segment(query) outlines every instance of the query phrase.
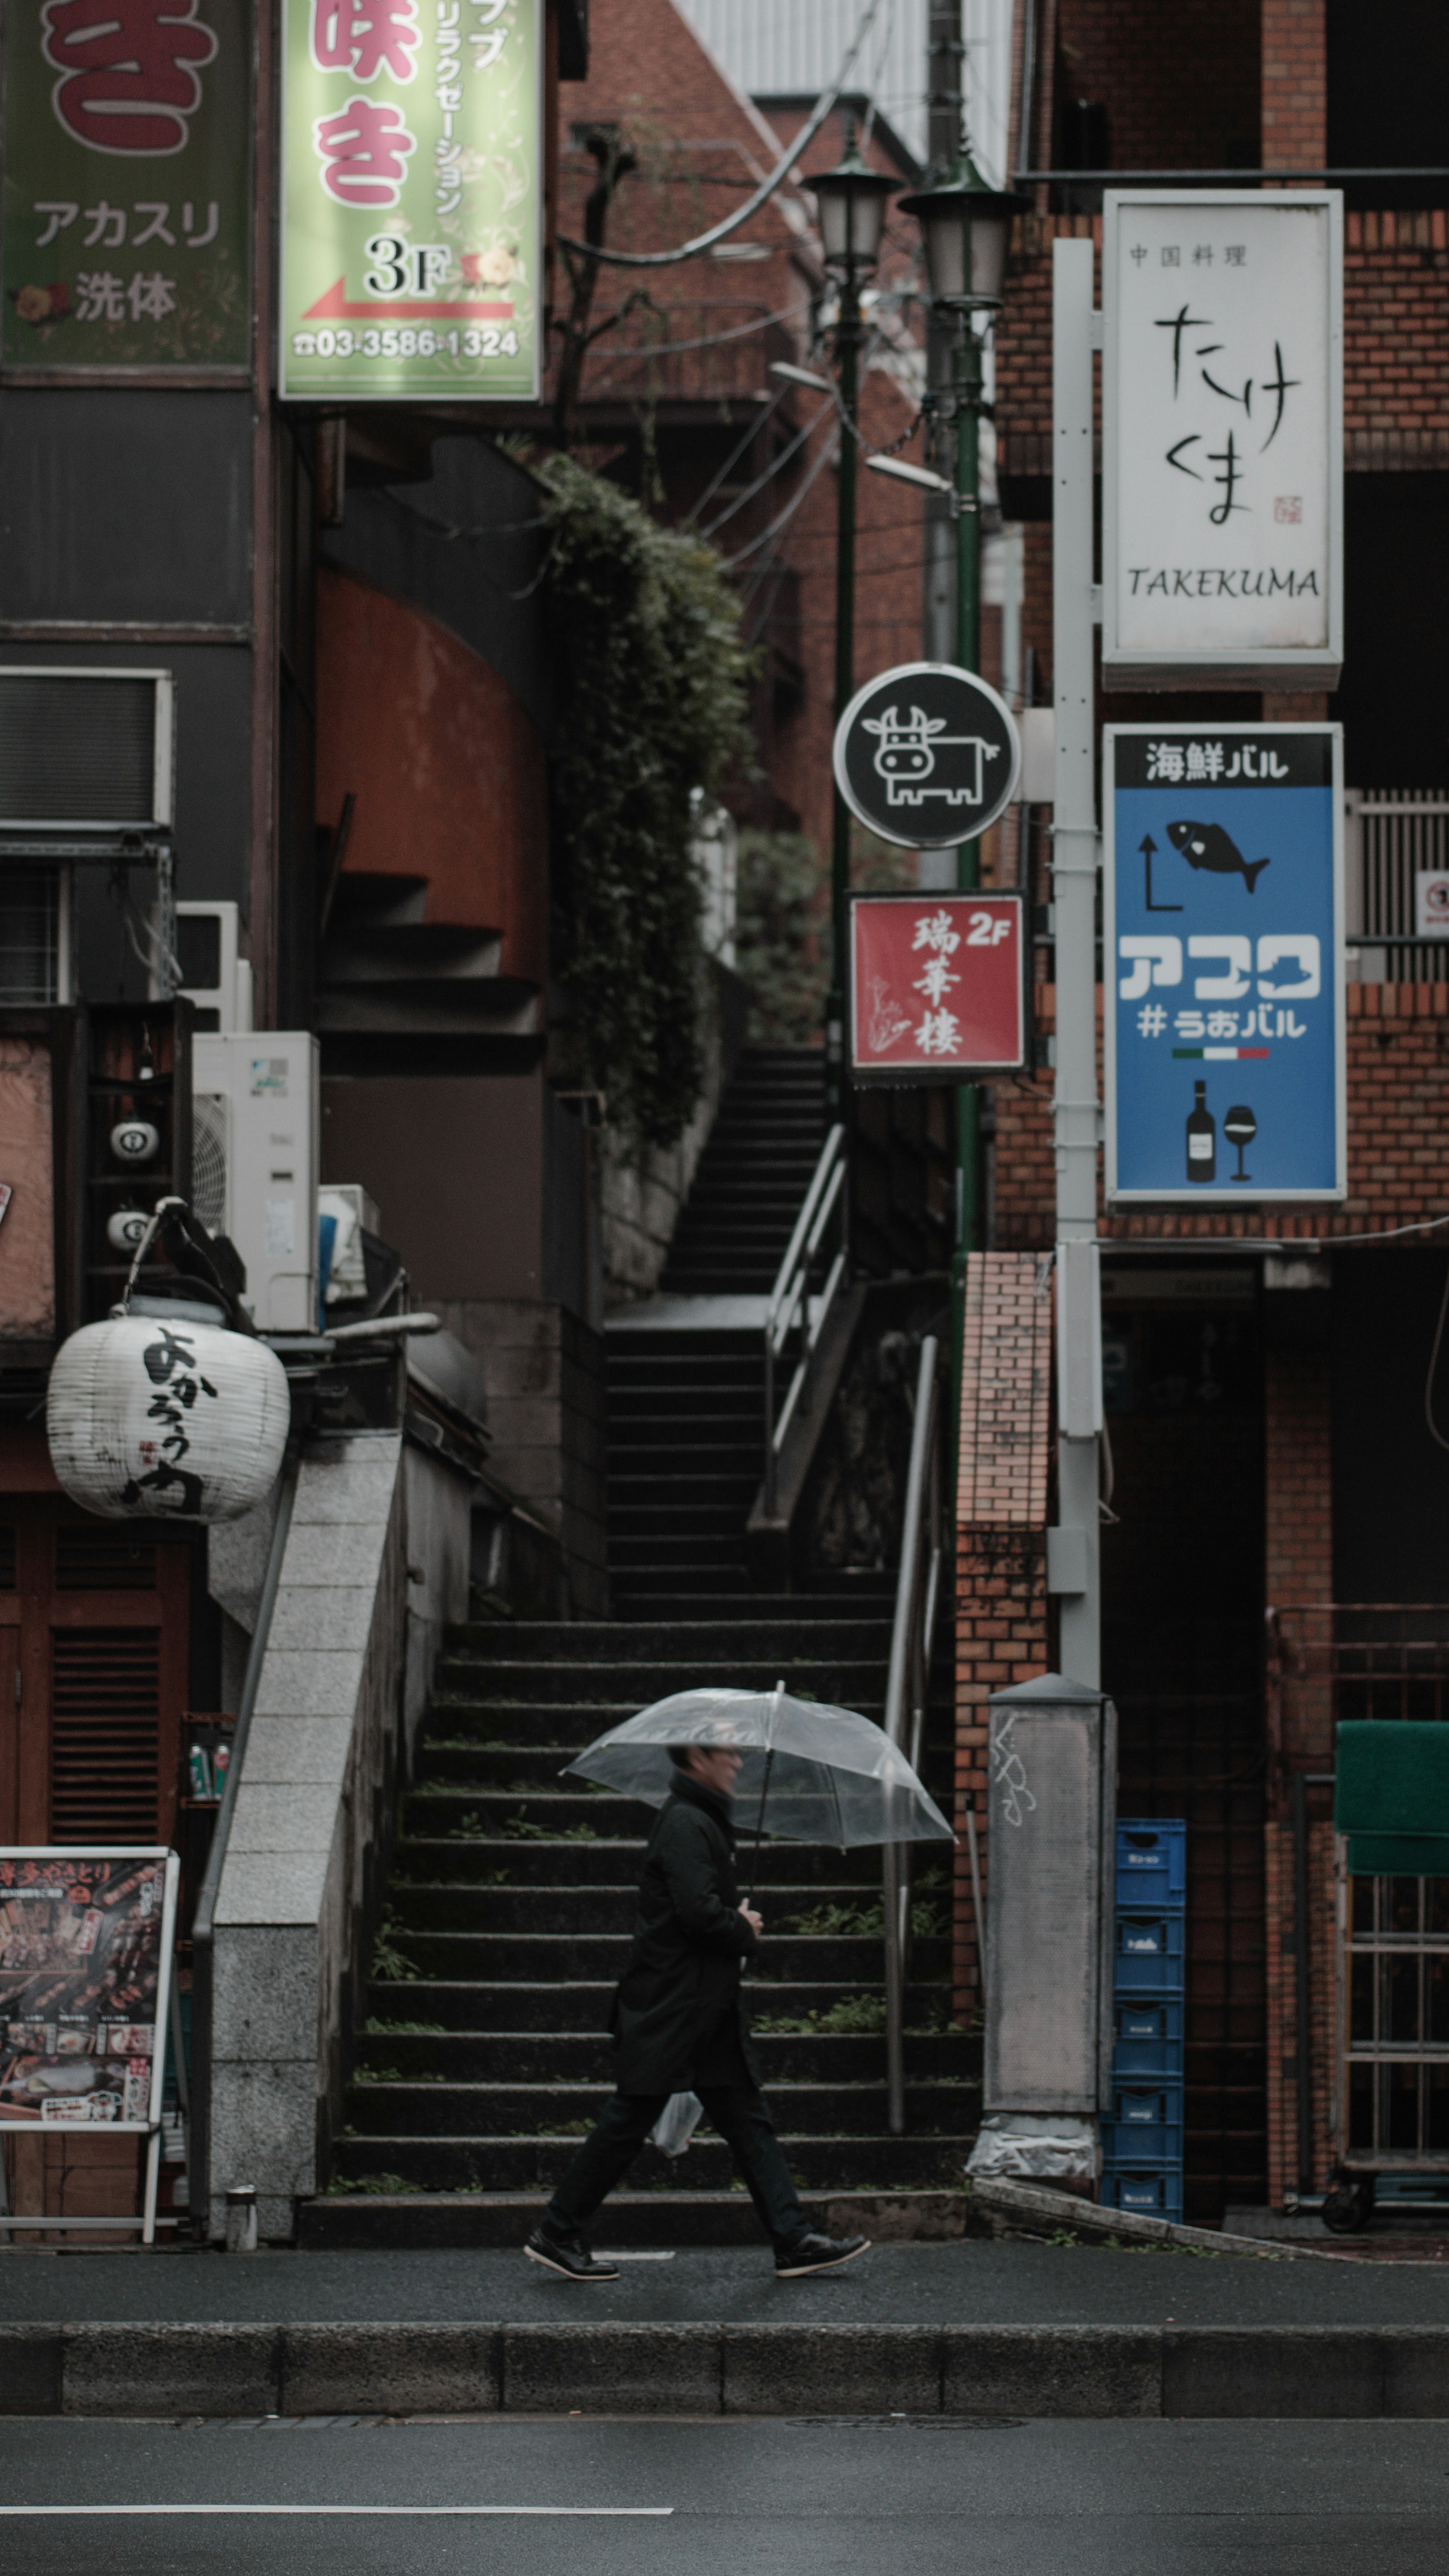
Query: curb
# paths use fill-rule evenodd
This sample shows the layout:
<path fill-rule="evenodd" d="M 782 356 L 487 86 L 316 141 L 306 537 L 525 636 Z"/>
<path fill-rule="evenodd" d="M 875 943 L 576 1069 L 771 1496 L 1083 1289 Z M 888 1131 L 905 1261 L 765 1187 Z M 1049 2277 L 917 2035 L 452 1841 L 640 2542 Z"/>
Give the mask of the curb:
<path fill-rule="evenodd" d="M 993 2414 L 1026 2417 L 1432 2418 L 1449 2416 L 1449 2327 L 1250 2327 L 688 2325 L 170 2324 L 0 2326 L 0 2414 L 126 2417 L 342 2414 L 451 2414 L 728 2416 Z"/>
<path fill-rule="evenodd" d="M 972 2202 L 998 2236 L 1038 2238 L 1067 2229 L 1079 2237 L 1172 2246 L 1196 2252 L 1261 2260 L 1343 2260 L 1330 2246 L 1299 2241 L 1261 2238 L 1202 2228 L 1112 2208 L 1042 2186 L 1004 2179 L 977 2179 Z"/>

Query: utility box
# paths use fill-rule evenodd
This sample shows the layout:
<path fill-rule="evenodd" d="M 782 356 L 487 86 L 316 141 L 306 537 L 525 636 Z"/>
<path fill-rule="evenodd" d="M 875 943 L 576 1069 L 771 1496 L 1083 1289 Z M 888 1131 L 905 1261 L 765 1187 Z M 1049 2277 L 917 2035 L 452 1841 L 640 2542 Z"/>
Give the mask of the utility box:
<path fill-rule="evenodd" d="M 248 1271 L 245 1304 L 262 1332 L 311 1332 L 317 1328 L 317 1180 L 319 1161 L 318 1040 L 307 1032 L 268 1030 L 244 1034 L 205 1034 L 194 1040 L 195 1211 L 210 1232 L 228 1235 Z"/>
<path fill-rule="evenodd" d="M 1094 2117 L 1110 2104 L 1113 1982 L 1116 1713 L 1110 1698 L 1059 1675 L 1050 1674 L 992 1696 L 989 1706 L 989 1764 L 985 2111 Z"/>

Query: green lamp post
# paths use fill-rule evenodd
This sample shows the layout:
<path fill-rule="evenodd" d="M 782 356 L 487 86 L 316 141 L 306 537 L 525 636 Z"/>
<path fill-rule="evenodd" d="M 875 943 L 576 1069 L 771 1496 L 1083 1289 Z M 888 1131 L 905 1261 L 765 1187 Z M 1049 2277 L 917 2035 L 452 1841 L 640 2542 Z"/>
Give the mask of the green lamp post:
<path fill-rule="evenodd" d="M 816 200 L 824 263 L 838 283 L 838 316 L 834 332 L 841 420 L 837 504 L 837 557 L 834 716 L 837 723 L 854 693 L 854 605 L 859 355 L 862 338 L 860 302 L 862 285 L 878 258 L 887 199 L 894 193 L 895 181 L 870 170 L 857 148 L 853 119 L 846 119 L 843 155 L 838 165 L 806 182 Z M 845 979 L 850 865 L 850 815 L 837 783 L 833 792 L 831 879 L 831 978 L 826 1013 L 826 1091 L 828 1120 L 841 1119 L 845 1107 L 844 1052 Z"/>
<path fill-rule="evenodd" d="M 901 210 L 918 218 L 923 234 L 929 293 L 937 312 L 952 330 L 952 382 L 931 397 L 935 418 L 955 431 L 952 506 L 957 538 L 957 661 L 974 674 L 980 667 L 980 557 L 979 428 L 984 406 L 984 337 L 978 336 L 972 316 L 980 310 L 989 319 L 1002 303 L 1010 228 L 1016 214 L 1030 210 L 1026 199 L 1010 191 L 993 189 L 980 177 L 964 137 L 956 165 L 936 184 L 899 200 Z M 979 1232 L 979 1101 L 975 1086 L 962 1086 L 957 1093 L 957 1236 L 952 1265 L 953 1303 L 958 1309 L 964 1299 L 965 1259 Z M 979 883 L 979 847 L 974 841 L 957 850 L 957 885 L 967 892 Z"/>

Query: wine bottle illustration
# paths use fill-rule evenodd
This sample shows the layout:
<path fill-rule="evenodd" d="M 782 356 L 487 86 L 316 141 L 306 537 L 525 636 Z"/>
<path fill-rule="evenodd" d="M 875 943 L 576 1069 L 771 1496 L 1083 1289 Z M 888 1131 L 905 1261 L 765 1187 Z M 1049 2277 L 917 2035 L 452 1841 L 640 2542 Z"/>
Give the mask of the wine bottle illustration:
<path fill-rule="evenodd" d="M 1216 1122 L 1206 1106 L 1206 1081 L 1197 1079 L 1194 1084 L 1194 1106 L 1186 1121 L 1187 1177 L 1194 1183 L 1204 1184 L 1214 1182 L 1216 1166 Z"/>

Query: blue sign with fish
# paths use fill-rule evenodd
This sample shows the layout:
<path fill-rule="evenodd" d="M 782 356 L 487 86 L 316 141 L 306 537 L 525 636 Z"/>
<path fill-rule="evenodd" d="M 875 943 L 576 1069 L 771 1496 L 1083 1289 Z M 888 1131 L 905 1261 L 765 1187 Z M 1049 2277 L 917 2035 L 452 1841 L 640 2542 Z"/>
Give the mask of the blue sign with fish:
<path fill-rule="evenodd" d="M 1190 1204 L 1341 1199 L 1346 1187 L 1341 728 L 1329 725 L 1106 727 L 1104 728 L 1104 944 L 1107 1192 L 1110 1200 Z"/>

